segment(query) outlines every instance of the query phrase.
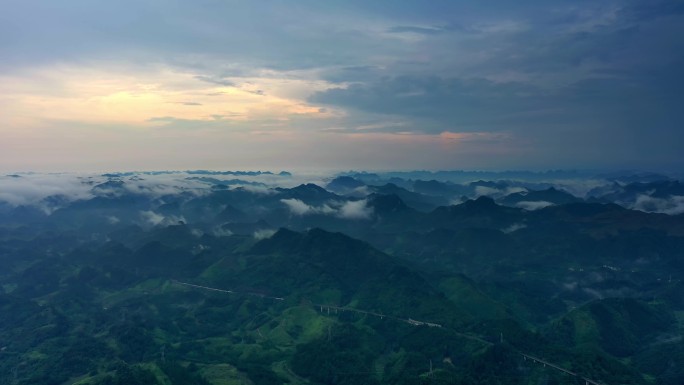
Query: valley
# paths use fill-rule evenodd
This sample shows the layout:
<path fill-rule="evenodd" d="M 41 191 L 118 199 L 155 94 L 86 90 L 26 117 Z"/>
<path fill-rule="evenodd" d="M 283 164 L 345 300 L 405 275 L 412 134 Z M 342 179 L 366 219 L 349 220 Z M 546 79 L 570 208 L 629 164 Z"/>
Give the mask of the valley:
<path fill-rule="evenodd" d="M 393 188 L 344 175 L 320 184 L 295 182 L 291 174 L 270 185 L 255 179 L 227 187 L 215 176 L 198 182 L 192 190 L 153 183 L 155 175 L 94 177 L 77 181 L 92 194 L 84 199 L 49 196 L 25 206 L 4 205 L 0 211 L 0 384 L 360 384 L 678 384 L 684 376 L 682 335 L 684 252 L 683 215 L 636 210 L 625 193 L 618 200 L 561 193 L 561 185 L 538 191 L 539 182 L 487 182 L 505 192 L 515 183 L 517 191 L 506 195 L 467 184 L 446 181 L 422 183 L 393 179 Z M 637 189 L 655 194 L 660 185 L 677 195 L 678 181 Z M 534 209 L 512 198 L 523 196 L 547 202 Z"/>

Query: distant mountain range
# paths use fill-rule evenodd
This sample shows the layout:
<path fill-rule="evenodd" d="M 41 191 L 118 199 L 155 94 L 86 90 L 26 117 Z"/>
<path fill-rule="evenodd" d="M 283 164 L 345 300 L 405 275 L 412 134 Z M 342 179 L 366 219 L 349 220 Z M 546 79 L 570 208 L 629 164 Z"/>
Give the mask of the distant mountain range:
<path fill-rule="evenodd" d="M 349 173 L 304 182 L 296 174 L 192 172 L 164 172 L 81 176 L 17 175 L 0 180 L 0 384 L 320 384 L 585 383 L 582 377 L 599 383 L 678 384 L 684 381 L 684 317 L 684 189 L 679 181 L 652 174 L 583 178 L 576 174 L 549 173 L 545 176 L 567 180 L 534 178 L 524 180 L 478 178 L 461 184 L 441 177 L 465 173 Z"/>

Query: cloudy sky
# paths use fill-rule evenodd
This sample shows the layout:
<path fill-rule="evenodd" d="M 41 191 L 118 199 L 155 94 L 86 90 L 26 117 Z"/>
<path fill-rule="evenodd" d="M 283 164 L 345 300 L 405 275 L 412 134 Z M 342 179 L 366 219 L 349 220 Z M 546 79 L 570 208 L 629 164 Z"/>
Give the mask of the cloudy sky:
<path fill-rule="evenodd" d="M 279 1 L 179 0 L 2 0 L 0 19 L 0 171 L 86 171 L 176 169 L 534 169 L 567 168 L 677 170 L 684 166 L 684 0 L 565 1 L 349 0 L 340 1 L 300 0 Z"/>

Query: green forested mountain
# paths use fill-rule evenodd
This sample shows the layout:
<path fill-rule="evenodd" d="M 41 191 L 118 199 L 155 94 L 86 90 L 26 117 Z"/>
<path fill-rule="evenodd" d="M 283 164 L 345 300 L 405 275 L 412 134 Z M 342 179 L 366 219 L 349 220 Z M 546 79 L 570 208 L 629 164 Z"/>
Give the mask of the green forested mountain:
<path fill-rule="evenodd" d="M 335 179 L 333 188 L 350 196 L 338 195 L 315 185 L 252 191 L 242 187 L 220 188 L 213 179 L 207 193 L 152 196 L 129 192 L 124 182 L 95 185 L 96 198 L 74 201 L 52 200 L 62 206 L 49 212 L 6 205 L 0 213 L 0 384 L 475 384 L 581 384 L 591 380 L 603 384 L 677 384 L 684 380 L 682 333 L 684 318 L 684 244 L 682 216 L 636 211 L 617 205 L 574 200 L 555 190 L 508 196 L 510 207 L 485 196 L 431 209 L 427 206 L 470 187 L 434 182 L 374 187 L 359 195 L 368 186 L 356 179 Z M 568 202 L 532 210 L 510 206 L 526 197 L 554 197 Z M 473 187 L 502 188 L 506 184 L 481 182 Z M 415 207 L 401 197 L 422 201 Z"/>

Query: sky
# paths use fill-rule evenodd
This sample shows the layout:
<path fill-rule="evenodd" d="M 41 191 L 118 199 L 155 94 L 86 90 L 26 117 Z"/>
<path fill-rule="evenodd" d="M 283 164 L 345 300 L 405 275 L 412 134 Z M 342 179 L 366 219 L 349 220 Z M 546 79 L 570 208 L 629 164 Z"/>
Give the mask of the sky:
<path fill-rule="evenodd" d="M 670 171 L 684 168 L 684 1 L 642 0 L 505 1 L 407 0 L 284 1 L 178 0 L 0 0 L 0 172 L 38 171 L 43 172 L 196 169 L 266 169 L 270 170 L 343 169 L 395 170 L 404 169 L 628 169 Z"/>

